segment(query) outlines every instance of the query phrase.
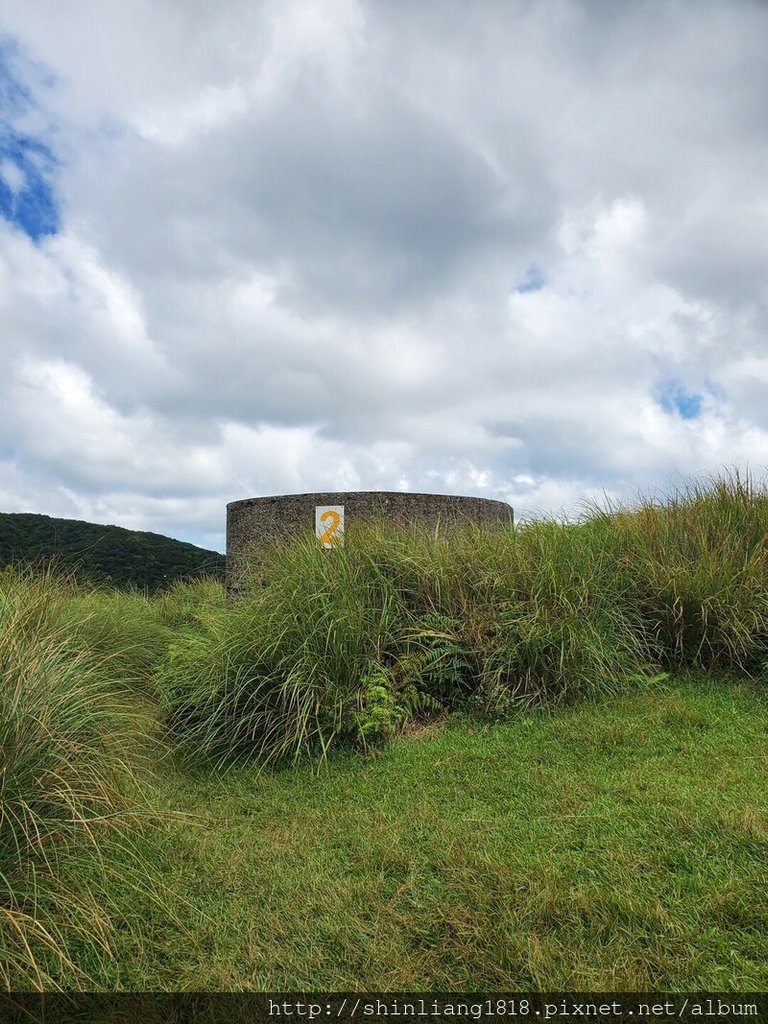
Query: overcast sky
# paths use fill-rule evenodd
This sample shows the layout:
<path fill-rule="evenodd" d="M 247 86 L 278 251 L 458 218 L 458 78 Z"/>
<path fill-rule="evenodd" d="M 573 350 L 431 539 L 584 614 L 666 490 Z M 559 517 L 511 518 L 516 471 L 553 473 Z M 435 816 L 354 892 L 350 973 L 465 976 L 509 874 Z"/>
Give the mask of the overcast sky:
<path fill-rule="evenodd" d="M 484 496 L 511 502 L 518 516 L 577 514 L 585 498 L 626 500 L 734 465 L 763 477 L 768 461 L 768 4 L 753 0 L 234 0 L 219 4 L 196 0 L 0 0 L 0 510 L 37 512 L 149 530 L 223 550 L 226 502 L 246 497 L 321 490 L 409 490 Z"/>

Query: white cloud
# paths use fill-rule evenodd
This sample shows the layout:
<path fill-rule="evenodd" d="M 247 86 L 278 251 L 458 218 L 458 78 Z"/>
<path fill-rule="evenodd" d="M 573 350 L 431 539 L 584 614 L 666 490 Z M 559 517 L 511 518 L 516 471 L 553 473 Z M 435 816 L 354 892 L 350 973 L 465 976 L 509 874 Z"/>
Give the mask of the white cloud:
<path fill-rule="evenodd" d="M 54 147 L 61 230 L 36 244 L 0 220 L 0 309 L 4 366 L 0 397 L 8 416 L 0 438 L 0 504 L 44 511 L 222 540 L 225 502 L 250 495 L 314 490 L 388 488 L 479 494 L 511 501 L 518 512 L 574 510 L 589 496 L 623 495 L 665 484 L 675 472 L 708 473 L 735 462 L 768 463 L 765 414 L 768 232 L 764 39 L 768 13 L 760 2 L 678 0 L 661 19 L 648 1 L 599 9 L 587 1 L 377 4 L 368 0 L 276 0 L 222 5 L 77 2 L 16 5 L 5 24 L 21 55 L 13 67 L 35 99 L 19 124 Z M 699 415 L 687 419 L 661 401 L 670 386 L 699 399 Z M 0 175 L 18 203 L 27 181 L 13 155 L 0 159 Z M 534 266 L 540 288 L 516 292 Z"/>
<path fill-rule="evenodd" d="M 21 168 L 15 161 L 8 159 L 3 159 L 0 163 L 0 178 L 15 196 L 21 191 L 26 183 L 26 176 Z"/>

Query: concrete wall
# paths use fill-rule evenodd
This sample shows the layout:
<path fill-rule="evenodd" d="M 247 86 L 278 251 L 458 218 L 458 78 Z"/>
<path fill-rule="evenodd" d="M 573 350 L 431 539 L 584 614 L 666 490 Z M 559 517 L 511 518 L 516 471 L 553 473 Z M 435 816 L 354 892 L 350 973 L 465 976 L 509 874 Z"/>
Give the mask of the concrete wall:
<path fill-rule="evenodd" d="M 237 589 L 240 576 L 255 548 L 263 544 L 302 533 L 315 532 L 315 506 L 331 505 L 344 506 L 345 538 L 354 537 L 354 522 L 384 517 L 391 522 L 407 525 L 416 522 L 435 528 L 439 524 L 459 523 L 469 521 L 491 528 L 513 525 L 513 508 L 504 502 L 479 498 L 403 492 L 359 491 L 355 492 L 325 492 L 253 498 L 231 502 L 227 506 L 227 589 L 232 591 Z"/>

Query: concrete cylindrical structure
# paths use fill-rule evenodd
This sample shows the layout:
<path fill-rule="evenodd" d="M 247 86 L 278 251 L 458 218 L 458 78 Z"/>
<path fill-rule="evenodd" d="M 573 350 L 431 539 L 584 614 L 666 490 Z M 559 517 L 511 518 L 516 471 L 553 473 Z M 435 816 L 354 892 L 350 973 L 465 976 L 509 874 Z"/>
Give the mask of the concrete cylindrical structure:
<path fill-rule="evenodd" d="M 318 506 L 343 506 L 345 515 L 344 529 L 347 536 L 354 536 L 355 521 L 383 518 L 390 522 L 406 526 L 415 523 L 434 528 L 441 524 L 474 523 L 484 527 L 495 528 L 513 526 L 513 508 L 502 501 L 481 498 L 405 492 L 358 491 L 354 492 L 325 492 L 283 495 L 239 500 L 227 504 L 227 590 L 238 590 L 238 583 L 249 560 L 249 552 L 266 543 L 313 531 L 315 527 L 315 511 Z"/>

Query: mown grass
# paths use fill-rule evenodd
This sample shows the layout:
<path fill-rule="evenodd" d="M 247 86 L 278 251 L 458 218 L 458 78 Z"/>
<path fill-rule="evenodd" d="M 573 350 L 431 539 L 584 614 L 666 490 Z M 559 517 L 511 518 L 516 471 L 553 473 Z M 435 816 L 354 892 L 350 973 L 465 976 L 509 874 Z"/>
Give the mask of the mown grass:
<path fill-rule="evenodd" d="M 374 756 L 336 755 L 319 773 L 311 764 L 268 773 L 244 765 L 224 775 L 208 772 L 168 774 L 158 798 L 160 806 L 200 817 L 145 836 L 147 861 L 176 897 L 162 906 L 137 902 L 132 890 L 122 894 L 126 913 L 141 915 L 144 928 L 122 938 L 101 983 L 108 989 L 473 991 L 763 990 L 768 979 L 764 940 L 768 926 L 768 808 L 765 795 L 768 717 L 765 695 L 753 685 L 690 674 L 650 690 L 555 713 L 528 712 L 513 722 L 484 725 L 462 716 L 403 736 Z"/>
<path fill-rule="evenodd" d="M 343 548 L 323 551 L 311 536 L 261 552 L 252 590 L 232 603 L 211 580 L 177 586 L 158 597 L 83 589 L 62 576 L 5 571 L 0 580 L 0 986 L 8 988 L 185 989 L 759 989 L 765 986 L 767 820 L 763 775 L 768 744 L 768 542 L 766 493 L 735 474 L 632 509 L 593 508 L 577 528 L 543 520 L 517 531 L 391 529 L 382 523 L 356 527 Z"/>

